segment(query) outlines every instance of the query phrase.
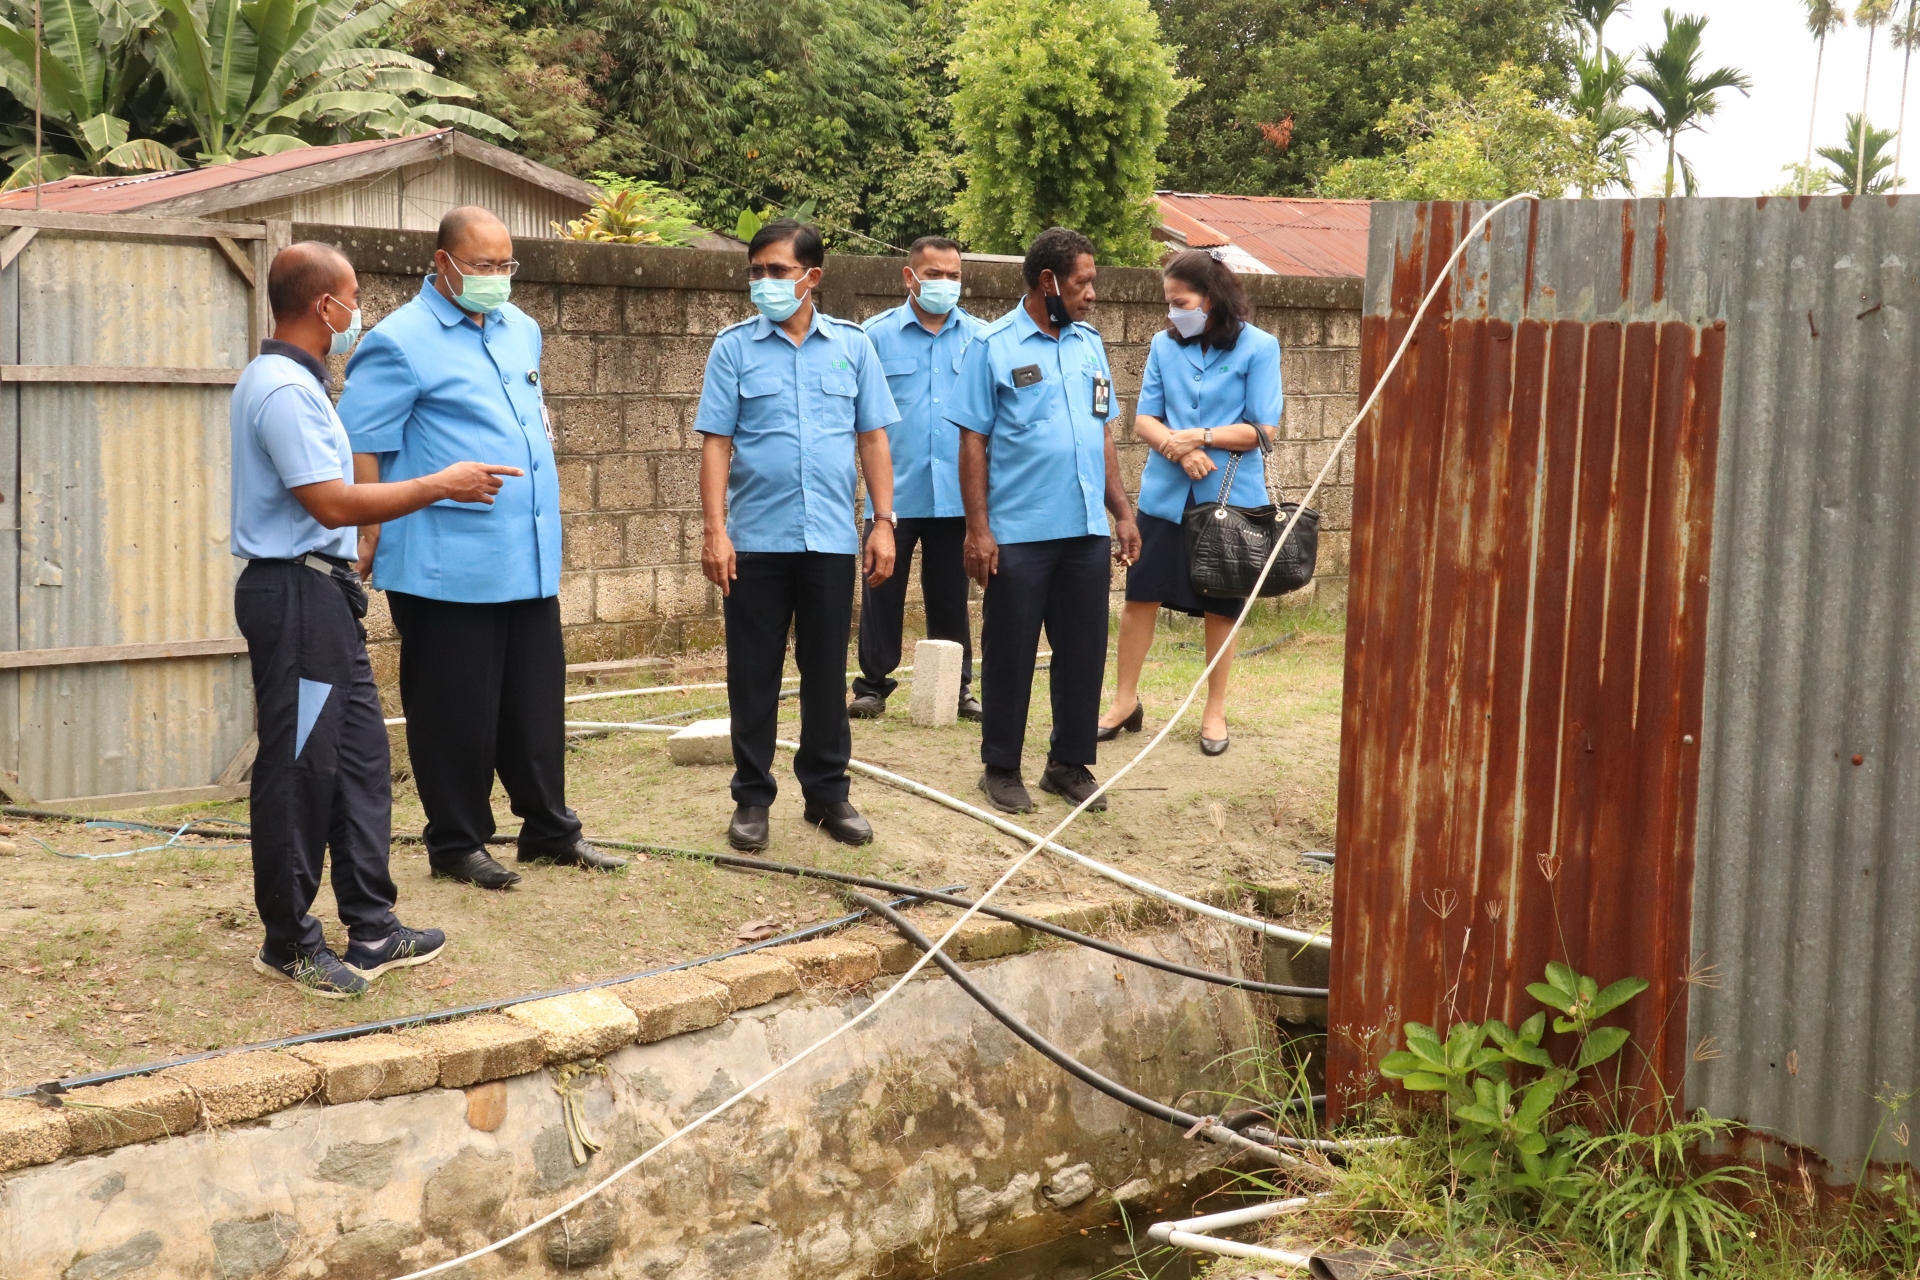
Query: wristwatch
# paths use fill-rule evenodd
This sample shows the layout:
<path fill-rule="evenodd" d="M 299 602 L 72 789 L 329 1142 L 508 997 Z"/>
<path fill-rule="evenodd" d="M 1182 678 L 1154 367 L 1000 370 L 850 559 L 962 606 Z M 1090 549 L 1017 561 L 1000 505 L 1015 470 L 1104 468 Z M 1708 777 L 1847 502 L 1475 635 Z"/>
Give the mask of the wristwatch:
<path fill-rule="evenodd" d="M 1203 430 L 1203 441 L 1204 447 L 1211 448 L 1213 443 L 1212 440 L 1212 428 L 1208 427 Z"/>
<path fill-rule="evenodd" d="M 876 522 L 881 521 L 886 521 L 897 530 L 898 518 L 897 514 L 892 512 L 876 512 L 873 517 Z"/>

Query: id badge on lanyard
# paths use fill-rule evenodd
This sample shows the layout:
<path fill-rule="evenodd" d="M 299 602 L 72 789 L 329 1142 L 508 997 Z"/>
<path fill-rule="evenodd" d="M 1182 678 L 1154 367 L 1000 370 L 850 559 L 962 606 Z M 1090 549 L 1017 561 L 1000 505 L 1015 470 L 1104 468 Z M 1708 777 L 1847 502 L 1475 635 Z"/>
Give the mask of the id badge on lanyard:
<path fill-rule="evenodd" d="M 1092 412 L 1096 417 L 1105 418 L 1109 415 L 1111 401 L 1112 381 L 1103 373 L 1094 373 L 1092 380 Z"/>

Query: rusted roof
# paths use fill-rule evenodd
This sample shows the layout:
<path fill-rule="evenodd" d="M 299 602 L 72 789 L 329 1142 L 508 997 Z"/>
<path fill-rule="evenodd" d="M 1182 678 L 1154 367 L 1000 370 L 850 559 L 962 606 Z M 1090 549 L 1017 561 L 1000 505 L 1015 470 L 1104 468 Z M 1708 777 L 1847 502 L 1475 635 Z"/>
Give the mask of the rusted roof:
<path fill-rule="evenodd" d="M 1366 274 L 1370 214 L 1368 201 L 1159 192 L 1157 196 L 1163 229 L 1172 239 L 1193 248 L 1235 248 L 1276 274 L 1357 278 Z"/>
<path fill-rule="evenodd" d="M 582 181 L 445 127 L 405 138 L 377 139 L 298 149 L 188 170 L 112 176 L 71 177 L 37 187 L 27 187 L 0 195 L 0 208 L 100 214 L 158 213 L 181 201 L 194 201 L 196 213 L 207 211 L 210 203 L 202 197 L 230 188 L 233 198 L 212 202 L 220 207 L 244 206 L 258 198 L 279 198 L 288 194 L 287 177 L 312 179 L 305 188 L 323 187 L 456 153 L 503 170 L 535 185 L 590 203 L 599 193 Z M 249 188 L 274 179 L 272 193 L 257 194 Z"/>

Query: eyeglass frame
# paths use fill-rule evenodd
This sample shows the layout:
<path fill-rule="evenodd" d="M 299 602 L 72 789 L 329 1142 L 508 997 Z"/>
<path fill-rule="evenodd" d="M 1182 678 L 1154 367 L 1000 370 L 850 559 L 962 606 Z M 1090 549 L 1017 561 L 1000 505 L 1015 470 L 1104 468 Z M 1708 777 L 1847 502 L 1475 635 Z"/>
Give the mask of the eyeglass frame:
<path fill-rule="evenodd" d="M 792 264 L 782 263 L 766 264 L 750 263 L 747 269 L 749 282 L 768 279 L 791 280 L 797 281 L 816 268 L 802 266 L 797 263 Z M 777 270 L 783 272 L 791 268 L 799 273 L 793 276 L 779 275 L 771 275 L 770 272 Z"/>
<path fill-rule="evenodd" d="M 504 276 L 511 278 L 516 275 L 522 264 L 516 259 L 509 259 L 502 263 L 469 263 L 447 250 L 442 249 L 449 259 L 459 267 L 462 275 L 491 276 Z"/>

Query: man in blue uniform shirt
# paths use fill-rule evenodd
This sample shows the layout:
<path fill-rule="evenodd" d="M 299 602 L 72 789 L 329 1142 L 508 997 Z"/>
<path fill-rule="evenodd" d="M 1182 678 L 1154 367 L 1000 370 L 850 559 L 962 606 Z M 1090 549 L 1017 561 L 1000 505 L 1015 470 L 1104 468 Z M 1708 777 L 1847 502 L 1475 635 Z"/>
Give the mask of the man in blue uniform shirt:
<path fill-rule="evenodd" d="M 1054 227 L 1034 238 L 1022 265 L 1028 292 L 1016 308 L 986 328 L 967 348 L 947 416 L 962 429 L 959 466 L 967 526 L 965 554 L 968 572 L 985 590 L 982 638 L 985 700 L 980 787 L 997 809 L 1018 813 L 1032 808 L 1020 769 L 1039 636 L 1043 626 L 1053 649 L 1050 679 L 1054 727 L 1041 787 L 1078 805 L 1097 789 L 1092 774 L 1108 629 L 1110 554 L 1124 565 L 1138 556 L 1139 534 L 1125 493 L 1109 427 L 1114 411 L 1112 375 L 1100 334 L 1084 321 L 1096 299 L 1094 245 L 1078 232 Z"/>
<path fill-rule="evenodd" d="M 310 242 L 293 245 L 273 258 L 267 280 L 275 331 L 241 375 L 231 402 L 231 550 L 247 562 L 235 589 L 235 618 L 248 644 L 257 713 L 259 747 L 250 786 L 255 898 L 267 937 L 253 964 L 262 974 L 291 981 L 311 996 L 336 999 L 359 995 L 380 972 L 433 960 L 446 942 L 440 930 L 409 930 L 393 916 L 397 892 L 389 873 L 391 801 L 388 740 L 365 646 L 366 595 L 352 567 L 356 524 L 397 518 L 439 500 L 487 505 L 517 468 L 456 461 L 435 474 L 391 484 L 356 484 L 348 437 L 328 398 L 325 356 L 347 352 L 359 334 L 358 284 L 350 263 L 332 247 Z M 349 933 L 344 962 L 329 948 L 310 910 L 329 848 L 338 913 Z"/>
<path fill-rule="evenodd" d="M 789 629 L 800 674 L 801 731 L 793 768 L 804 798 L 804 818 L 846 844 L 871 842 L 871 827 L 849 802 L 850 735 L 844 675 L 859 547 L 855 521 L 856 451 L 875 505 L 874 524 L 865 546 L 866 582 L 878 587 L 894 569 L 892 472 L 886 428 L 899 419 L 877 356 L 861 327 L 819 313 L 813 299 L 823 273 L 824 245 L 816 229 L 783 218 L 763 226 L 749 244 L 749 296 L 761 316 L 722 330 L 710 351 L 694 428 L 702 437 L 700 492 L 704 529 L 702 572 L 723 591 L 736 808 L 727 831 L 732 848 L 757 852 L 768 845 L 778 702 Z"/>
<path fill-rule="evenodd" d="M 913 242 L 903 274 L 908 301 L 869 320 L 863 326 L 879 357 L 901 421 L 887 431 L 894 483 L 896 565 L 888 581 L 864 591 L 860 616 L 858 656 L 861 675 L 854 680 L 850 716 L 879 718 L 898 682 L 890 676 L 901 660 L 903 618 L 911 563 L 916 545 L 922 549 L 921 574 L 927 638 L 959 642 L 963 650 L 958 712 L 962 718 L 979 719 L 981 706 L 971 693 L 972 659 L 968 605 L 968 582 L 963 561 L 965 522 L 957 469 L 959 430 L 944 416 L 962 353 L 983 324 L 959 306 L 963 260 L 957 242 L 929 235 Z M 868 528 L 872 528 L 873 503 L 868 498 Z"/>
<path fill-rule="evenodd" d="M 495 828 L 490 799 L 496 771 L 520 825 L 518 859 L 597 868 L 624 867 L 625 860 L 600 853 L 582 838 L 580 820 L 565 804 L 564 656 L 558 600 L 562 524 L 551 433 L 540 383 L 541 334 L 538 324 L 508 301 L 514 270 L 511 238 L 498 217 L 470 205 L 449 212 L 440 224 L 433 268 L 417 297 L 379 322 L 350 361 L 339 407 L 355 451 L 357 476 L 391 481 L 428 474 L 452 458 L 474 455 L 510 460 L 527 474 L 504 485 L 493 505 L 443 501 L 391 525 L 368 524 L 361 529 L 360 559 L 387 598 L 401 640 L 400 689 L 414 778 L 426 816 L 425 841 L 434 875 L 503 890 L 521 879 L 485 852 Z"/>

